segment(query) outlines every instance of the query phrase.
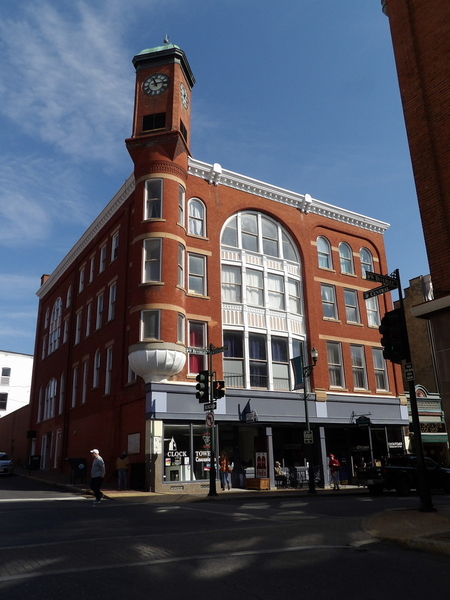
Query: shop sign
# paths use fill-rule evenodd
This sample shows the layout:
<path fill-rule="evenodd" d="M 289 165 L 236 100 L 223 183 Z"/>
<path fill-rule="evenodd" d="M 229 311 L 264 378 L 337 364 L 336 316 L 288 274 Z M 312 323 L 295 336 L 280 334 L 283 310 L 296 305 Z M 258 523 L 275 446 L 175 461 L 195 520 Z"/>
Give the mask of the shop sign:
<path fill-rule="evenodd" d="M 210 461 L 210 456 L 211 454 L 209 450 L 198 450 L 196 451 L 195 452 L 195 462 L 198 463 L 209 463 Z"/>
<path fill-rule="evenodd" d="M 403 447 L 403 443 L 400 441 L 396 441 L 398 442 L 388 442 L 388 447 L 391 449 L 402 449 Z"/>

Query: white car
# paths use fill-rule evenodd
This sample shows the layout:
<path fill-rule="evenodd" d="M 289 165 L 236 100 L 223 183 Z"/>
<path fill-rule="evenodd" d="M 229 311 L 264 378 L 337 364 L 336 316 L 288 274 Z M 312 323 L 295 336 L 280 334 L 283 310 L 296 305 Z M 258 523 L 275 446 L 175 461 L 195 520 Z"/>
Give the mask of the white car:
<path fill-rule="evenodd" d="M 0 475 L 11 475 L 13 474 L 14 466 L 13 460 L 9 458 L 9 456 L 4 452 L 0 452 Z"/>

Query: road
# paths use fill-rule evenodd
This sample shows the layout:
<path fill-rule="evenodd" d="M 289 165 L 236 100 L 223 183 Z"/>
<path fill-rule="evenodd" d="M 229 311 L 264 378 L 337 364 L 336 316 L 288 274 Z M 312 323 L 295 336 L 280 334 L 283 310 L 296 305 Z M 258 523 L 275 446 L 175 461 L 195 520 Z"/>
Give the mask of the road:
<path fill-rule="evenodd" d="M 324 495 L 283 498 L 227 499 L 223 496 L 186 503 L 156 503 L 141 499 L 105 500 L 95 507 L 90 499 L 19 477 L 0 479 L 0 592 L 4 600 L 31 598 L 38 600 L 60 598 L 81 600 L 98 596 L 111 600 L 159 598 L 165 600 L 212 598 L 219 600 L 302 598 L 345 600 L 361 598 L 365 600 L 402 597 L 407 593 L 409 600 L 444 596 L 448 589 L 448 557 L 407 550 L 375 540 L 360 530 L 361 518 L 388 508 L 417 507 L 417 497 L 400 498 L 390 495 L 374 498 L 364 495 L 328 496 Z M 445 496 L 434 496 L 435 505 L 448 502 Z"/>

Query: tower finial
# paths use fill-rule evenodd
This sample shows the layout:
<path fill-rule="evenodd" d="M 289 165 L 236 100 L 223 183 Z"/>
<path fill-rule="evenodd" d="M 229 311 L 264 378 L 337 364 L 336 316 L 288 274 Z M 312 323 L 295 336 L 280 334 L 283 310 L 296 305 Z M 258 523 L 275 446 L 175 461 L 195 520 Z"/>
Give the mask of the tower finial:
<path fill-rule="evenodd" d="M 164 40 L 164 44 L 166 45 L 169 44 L 169 37 L 166 33 Z"/>

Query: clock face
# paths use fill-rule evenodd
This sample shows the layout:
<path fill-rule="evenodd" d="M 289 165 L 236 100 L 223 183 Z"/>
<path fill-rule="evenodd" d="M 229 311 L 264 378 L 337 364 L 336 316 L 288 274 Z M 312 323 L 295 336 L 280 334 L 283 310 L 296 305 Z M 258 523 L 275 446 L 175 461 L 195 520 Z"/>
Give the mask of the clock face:
<path fill-rule="evenodd" d="M 144 93 L 151 96 L 160 94 L 168 88 L 169 84 L 169 78 L 166 74 L 156 73 L 146 78 L 143 83 L 142 86 Z"/>
<path fill-rule="evenodd" d="M 189 99 L 187 91 L 185 86 L 182 82 L 180 85 L 180 92 L 182 103 L 185 109 L 188 109 L 189 103 Z"/>

